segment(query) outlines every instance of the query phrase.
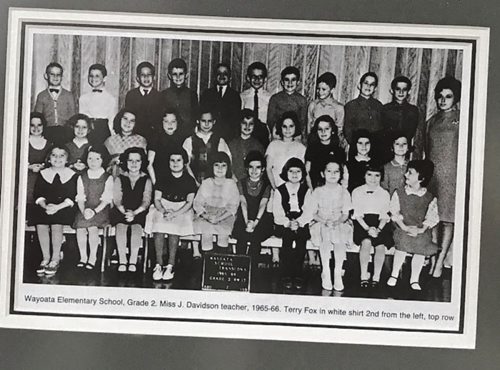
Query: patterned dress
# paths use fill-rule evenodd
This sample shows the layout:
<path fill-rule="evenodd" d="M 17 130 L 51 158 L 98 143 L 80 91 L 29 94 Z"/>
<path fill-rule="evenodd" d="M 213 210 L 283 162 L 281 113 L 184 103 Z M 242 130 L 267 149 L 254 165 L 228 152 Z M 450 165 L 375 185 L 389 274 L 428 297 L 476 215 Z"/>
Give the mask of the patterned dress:
<path fill-rule="evenodd" d="M 207 178 L 202 183 L 194 199 L 193 208 L 196 215 L 194 221 L 194 232 L 197 234 L 203 234 L 230 235 L 234 225 L 235 219 L 239 204 L 239 193 L 236 182 L 232 179 L 224 179 L 224 182 L 220 185 L 215 182 L 213 178 Z M 226 212 L 231 213 L 228 217 L 216 224 L 212 224 L 200 216 L 204 212 L 218 216 Z"/>

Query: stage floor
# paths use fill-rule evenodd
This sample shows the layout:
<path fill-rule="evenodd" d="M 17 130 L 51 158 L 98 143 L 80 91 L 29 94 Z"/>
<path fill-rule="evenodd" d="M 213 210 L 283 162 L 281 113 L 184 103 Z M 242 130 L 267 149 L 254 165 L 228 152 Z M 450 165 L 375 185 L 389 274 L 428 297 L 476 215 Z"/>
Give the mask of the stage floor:
<path fill-rule="evenodd" d="M 320 269 L 311 267 L 305 264 L 303 270 L 304 286 L 300 291 L 293 289 L 286 289 L 282 286 L 279 269 L 272 267 L 270 255 L 261 255 L 257 268 L 251 273 L 251 293 L 291 294 L 323 296 L 354 297 L 445 302 L 451 301 L 451 268 L 444 268 L 442 277 L 438 279 L 433 278 L 428 275 L 428 266 L 424 267 L 421 275 L 420 284 L 423 290 L 419 292 L 411 290 L 409 283 L 410 263 L 405 263 L 402 269 L 399 281 L 396 287 L 388 287 L 385 283 L 389 276 L 392 263 L 392 256 L 387 256 L 381 277 L 381 282 L 377 288 L 361 288 L 359 278 L 359 261 L 357 253 L 348 253 L 348 257 L 344 264 L 345 273 L 344 278 L 345 289 L 341 292 L 322 290 L 321 285 Z M 31 283 L 71 285 L 125 287 L 165 289 L 194 290 L 201 290 L 202 271 L 203 259 L 193 259 L 191 250 L 184 245 L 178 249 L 174 280 L 168 282 L 157 282 L 152 280 L 152 267 L 148 268 L 146 273 L 142 273 L 142 261 L 139 260 L 136 273 L 125 272 L 121 273 L 117 271 L 118 264 L 111 264 L 104 272 L 100 271 L 100 255 L 95 269 L 91 271 L 75 268 L 79 259 L 78 250 L 74 236 L 69 236 L 63 246 L 64 257 L 56 275 L 51 277 L 36 275 L 36 269 L 41 260 L 41 254 L 36 238 L 25 238 L 28 242 L 25 249 L 24 270 L 24 283 Z M 108 244 L 113 245 L 113 240 Z"/>

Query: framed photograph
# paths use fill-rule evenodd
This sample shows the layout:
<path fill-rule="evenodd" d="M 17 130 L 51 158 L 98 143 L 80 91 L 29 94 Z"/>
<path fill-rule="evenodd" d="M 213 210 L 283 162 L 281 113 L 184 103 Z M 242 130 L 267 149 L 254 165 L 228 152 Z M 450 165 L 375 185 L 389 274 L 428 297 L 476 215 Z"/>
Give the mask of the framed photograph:
<path fill-rule="evenodd" d="M 245 19 L 31 9 L 10 9 L 3 147 L 4 163 L 1 206 L 0 325 L 13 328 L 348 343 L 464 348 L 475 348 L 489 32 L 484 28 Z"/>

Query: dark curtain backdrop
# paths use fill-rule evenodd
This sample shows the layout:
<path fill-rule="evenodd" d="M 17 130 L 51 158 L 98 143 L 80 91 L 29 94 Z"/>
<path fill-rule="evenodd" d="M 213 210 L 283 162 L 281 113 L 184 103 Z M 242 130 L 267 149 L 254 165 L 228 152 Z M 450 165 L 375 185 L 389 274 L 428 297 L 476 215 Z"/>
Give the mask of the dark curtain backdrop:
<path fill-rule="evenodd" d="M 135 66 L 146 59 L 157 67 L 156 86 L 160 91 L 168 87 L 167 66 L 171 59 L 181 57 L 188 63 L 188 86 L 199 93 L 212 84 L 214 66 L 221 61 L 229 63 L 232 69 L 232 86 L 240 91 L 248 87 L 245 77 L 247 65 L 255 61 L 262 61 L 268 68 L 267 90 L 272 93 L 280 91 L 280 72 L 285 66 L 292 65 L 298 67 L 302 74 L 299 90 L 309 101 L 315 98 L 316 78 L 324 72 L 331 71 L 337 76 L 338 81 L 334 96 L 343 104 L 359 95 L 357 88 L 360 76 L 367 71 L 373 71 L 380 77 L 376 96 L 383 104 L 390 101 L 390 81 L 399 74 L 409 77 L 413 84 L 410 101 L 418 105 L 428 119 L 436 110 L 432 91 L 438 80 L 448 74 L 461 80 L 463 51 L 444 49 L 435 49 L 365 46 L 314 45 L 271 43 L 254 43 L 121 37 L 42 34 L 36 34 L 34 38 L 32 89 L 32 107 L 39 91 L 47 86 L 43 77 L 45 66 L 52 61 L 60 62 L 64 68 L 63 86 L 73 91 L 76 97 L 90 90 L 87 80 L 88 67 L 94 63 L 104 63 L 108 70 L 106 87 L 113 94 L 119 97 L 119 105 L 123 105 L 126 92 L 137 85 L 135 78 Z"/>

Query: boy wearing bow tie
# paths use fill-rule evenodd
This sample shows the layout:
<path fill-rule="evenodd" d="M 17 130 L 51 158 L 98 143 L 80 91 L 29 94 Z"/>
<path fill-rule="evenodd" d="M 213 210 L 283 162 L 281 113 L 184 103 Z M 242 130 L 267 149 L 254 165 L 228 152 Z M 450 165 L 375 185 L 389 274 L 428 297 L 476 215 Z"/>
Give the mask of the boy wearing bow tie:
<path fill-rule="evenodd" d="M 36 100 L 34 111 L 43 114 L 47 122 L 47 126 L 44 132 L 44 136 L 48 140 L 56 145 L 62 145 L 72 139 L 72 130 L 67 126 L 67 122 L 70 117 L 77 113 L 74 97 L 72 93 L 61 86 L 63 75 L 63 68 L 59 63 L 53 62 L 47 65 L 45 72 L 44 77 L 48 84 L 48 87 L 39 93 Z"/>
<path fill-rule="evenodd" d="M 80 112 L 90 117 L 93 129 L 89 134 L 89 139 L 92 144 L 97 145 L 103 144 L 106 139 L 113 134 L 113 120 L 118 110 L 117 105 L 117 99 L 105 89 L 107 70 L 105 66 L 101 64 L 94 64 L 89 67 L 88 74 L 88 82 L 90 86 L 90 91 L 82 95 L 79 99 L 79 107 Z"/>

